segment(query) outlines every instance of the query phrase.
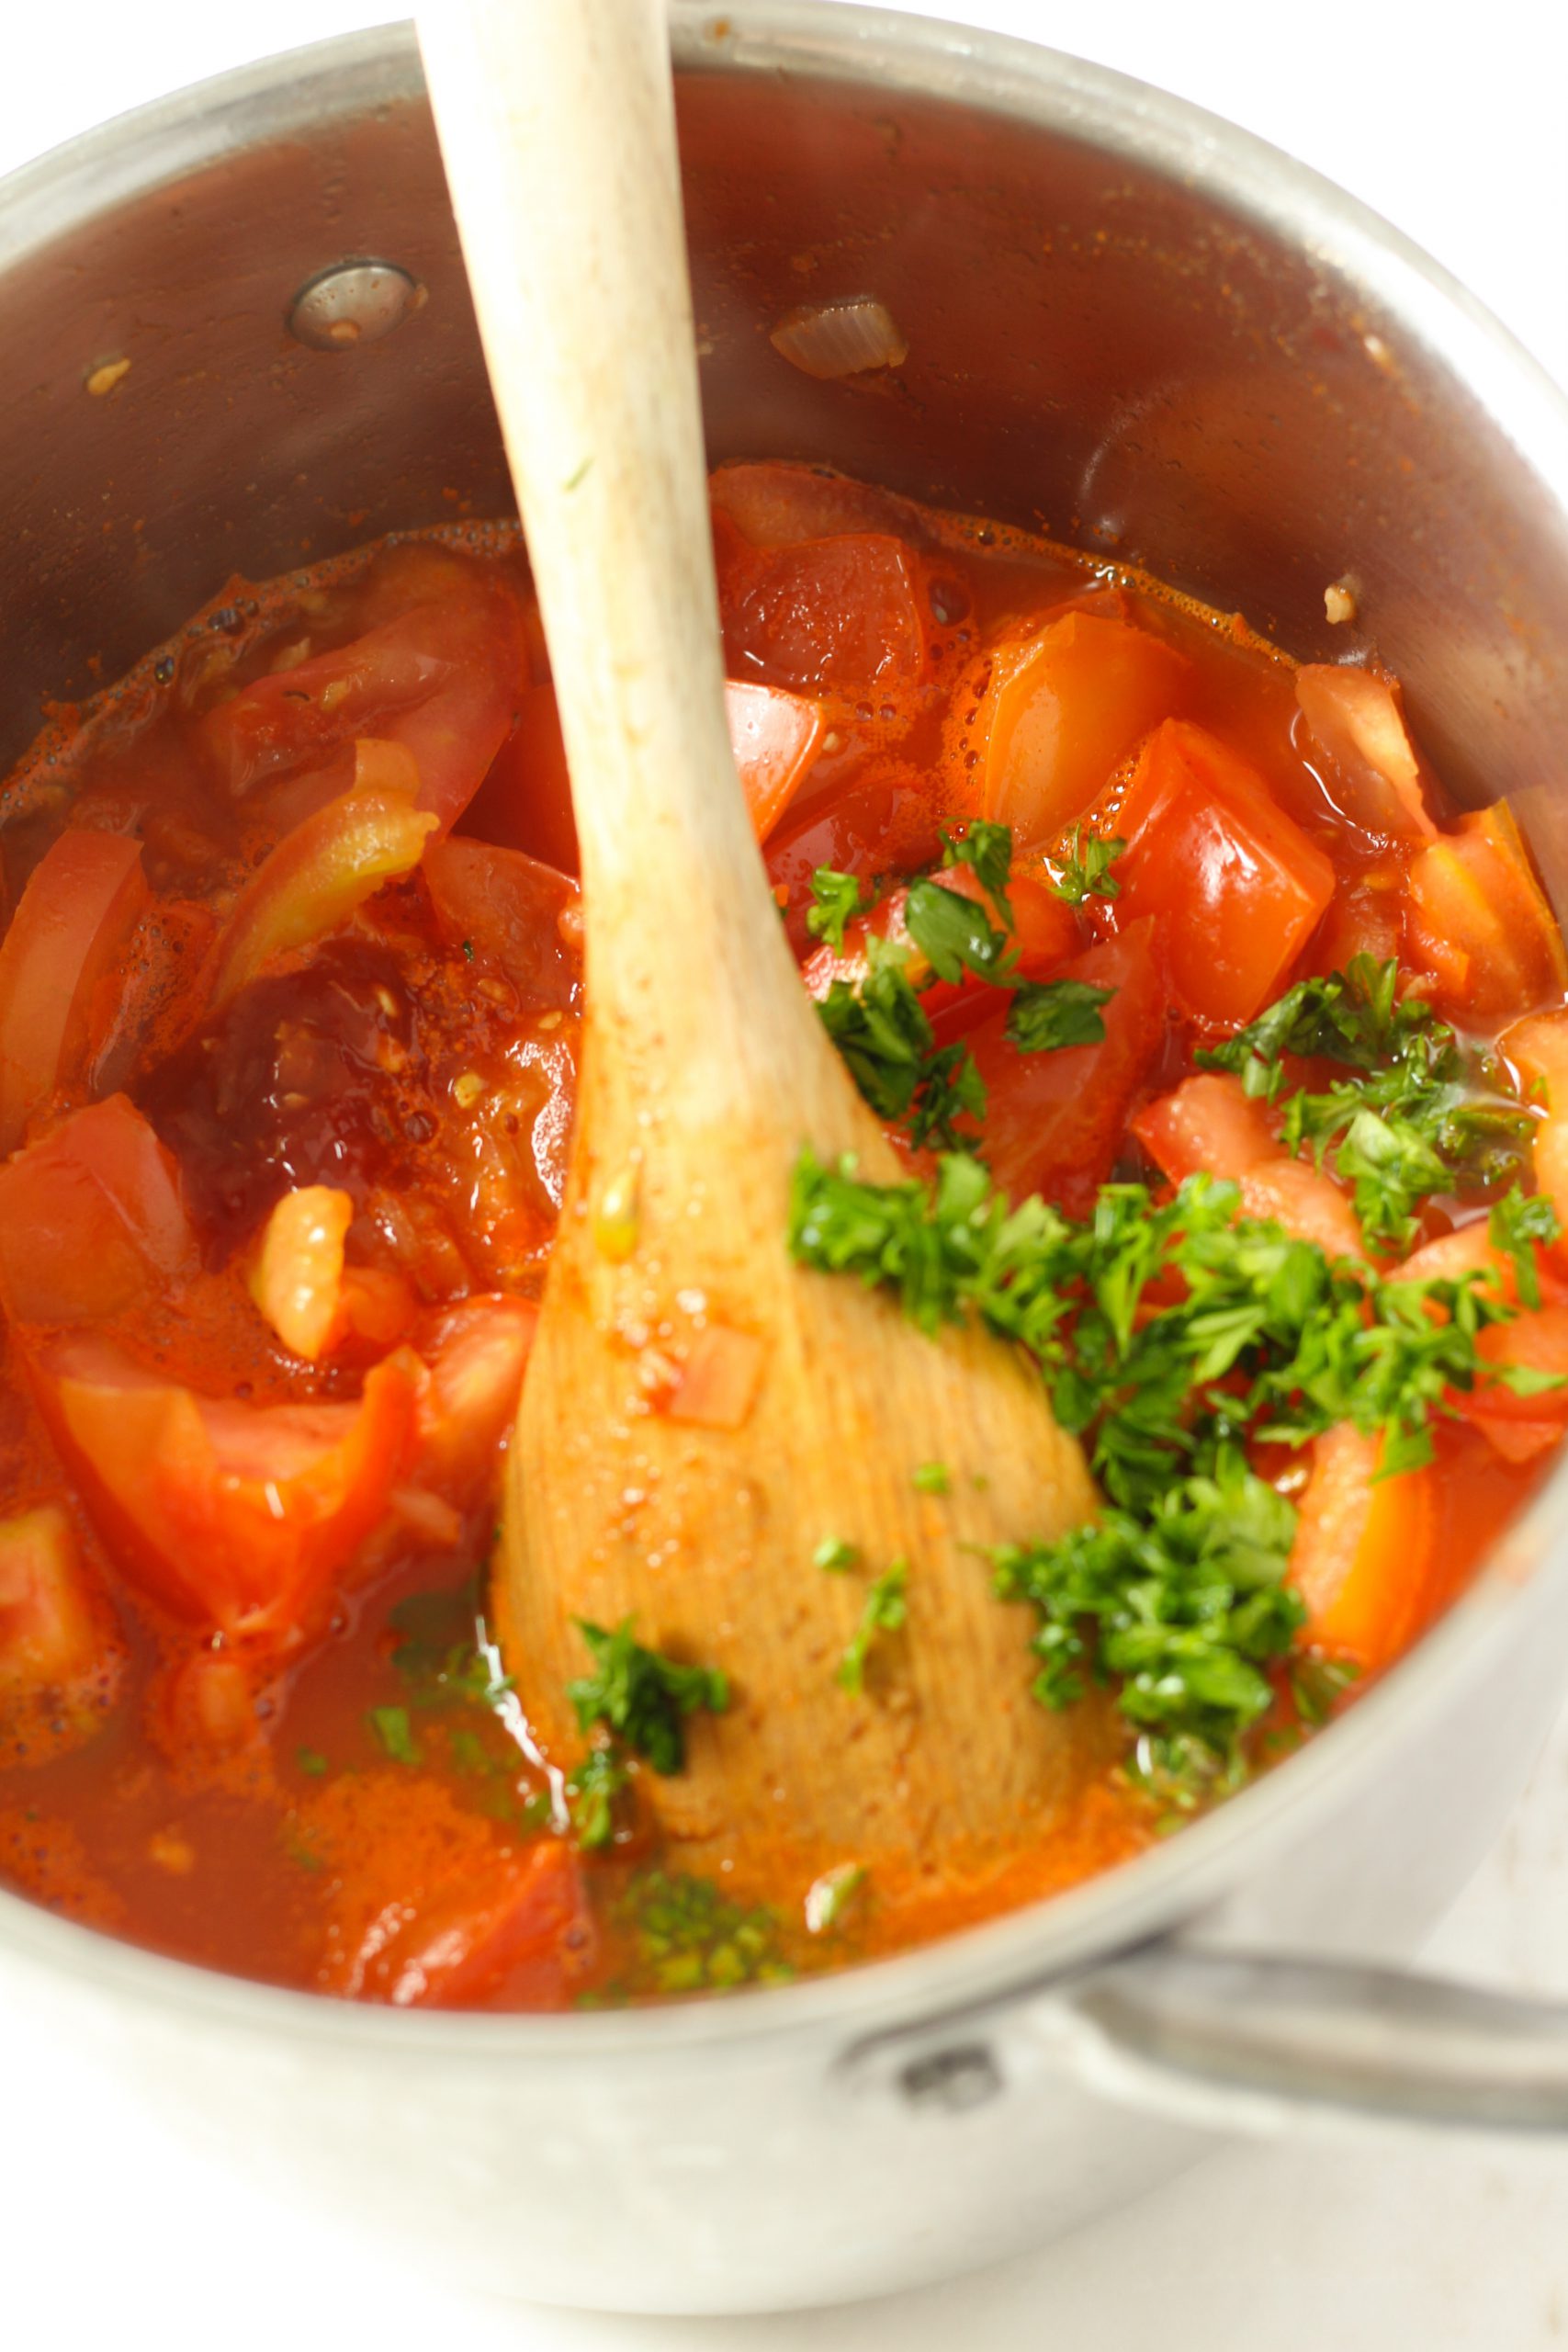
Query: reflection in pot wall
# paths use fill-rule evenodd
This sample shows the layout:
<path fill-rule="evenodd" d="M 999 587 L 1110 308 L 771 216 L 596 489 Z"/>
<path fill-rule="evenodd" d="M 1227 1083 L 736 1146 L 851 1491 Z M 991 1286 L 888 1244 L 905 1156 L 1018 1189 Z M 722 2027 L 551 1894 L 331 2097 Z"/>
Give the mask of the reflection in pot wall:
<path fill-rule="evenodd" d="M 1568 597 L 1568 548 L 1522 488 L 1523 469 L 1469 400 L 1269 232 L 1140 163 L 1064 133 L 869 86 L 714 71 L 714 36 L 692 23 L 681 127 L 713 452 L 806 456 L 1141 560 L 1208 598 L 1240 606 L 1303 656 L 1340 658 L 1357 640 L 1325 622 L 1324 586 L 1354 570 L 1367 630 L 1404 678 L 1428 744 L 1460 788 L 1537 790 L 1568 727 L 1568 685 L 1539 650 Z M 0 506 L 10 525 L 0 609 L 10 660 L 0 756 L 13 756 L 36 727 L 39 696 L 90 691 L 210 595 L 231 569 L 260 577 L 392 528 L 504 511 L 511 502 L 411 40 L 383 46 L 374 106 L 349 70 L 296 100 L 286 91 L 193 121 L 165 185 L 91 229 L 39 249 L 0 281 Z M 426 306 L 382 341 L 325 353 L 294 342 L 284 322 L 295 291 L 325 264 L 365 253 L 395 260 L 431 289 Z M 809 381 L 773 351 L 767 329 L 801 301 L 869 292 L 886 300 L 911 344 L 901 369 L 834 385 Z M 113 198 L 81 162 L 54 206 L 59 220 Z M 1550 873 L 1568 882 L 1568 855 L 1531 806 Z M 123 357 L 131 365 L 108 391 L 86 390 L 92 371 Z M 1047 101 L 1023 86 L 998 98 L 1044 113 Z M 272 142 L 243 155 L 223 151 L 270 128 Z"/>

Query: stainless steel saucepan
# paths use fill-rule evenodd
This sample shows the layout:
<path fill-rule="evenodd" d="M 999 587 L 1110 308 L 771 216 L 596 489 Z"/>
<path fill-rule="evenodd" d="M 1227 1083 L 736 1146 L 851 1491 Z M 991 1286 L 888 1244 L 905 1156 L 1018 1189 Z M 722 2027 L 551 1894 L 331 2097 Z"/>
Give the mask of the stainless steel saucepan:
<path fill-rule="evenodd" d="M 104 1939 L 0 1897 L 0 1974 L 214 2145 L 482 2285 L 545 2300 L 693 2312 L 787 2306 L 907 2287 L 1040 2240 L 1128 2197 L 1235 2129 L 1277 2129 L 1310 2105 L 1458 2122 L 1568 2129 L 1568 2014 L 1409 1976 L 1396 1967 L 1485 1849 L 1540 1739 L 1568 1662 L 1568 1467 L 1562 1467 L 1452 1616 L 1317 1746 L 1156 1852 L 1053 1904 L 843 1977 L 648 2013 L 520 2018 L 376 2012 L 224 1979 Z M 685 182 L 713 454 L 805 457 L 1140 561 L 1316 660 L 1354 648 L 1325 621 L 1325 585 L 1350 576 L 1363 628 L 1404 679 L 1421 736 L 1460 793 L 1516 795 L 1561 906 L 1568 900 L 1568 408 L 1497 324 L 1420 255 L 1347 198 L 1251 138 L 1134 83 L 1018 42 L 806 0 L 676 7 Z M 0 188 L 0 759 L 35 731 L 40 696 L 86 692 L 176 625 L 235 569 L 264 577 L 398 526 L 509 510 L 509 492 L 411 35 L 394 30 L 334 42 L 190 91 L 79 141 Z M 892 377 L 825 385 L 786 366 L 767 330 L 800 301 L 867 293 L 886 302 L 910 349 Z"/>

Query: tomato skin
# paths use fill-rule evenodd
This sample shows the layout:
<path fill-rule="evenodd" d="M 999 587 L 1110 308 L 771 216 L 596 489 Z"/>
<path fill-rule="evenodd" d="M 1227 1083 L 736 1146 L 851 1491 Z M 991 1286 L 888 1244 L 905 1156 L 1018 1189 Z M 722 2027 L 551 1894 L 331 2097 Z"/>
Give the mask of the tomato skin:
<path fill-rule="evenodd" d="M 798 955 L 810 946 L 804 918 L 811 903 L 811 877 L 819 865 L 852 874 L 866 884 L 881 875 L 934 865 L 942 851 L 942 811 L 924 795 L 910 772 L 890 767 L 873 771 L 842 792 L 812 797 L 804 807 L 790 811 L 767 843 L 763 856 L 769 878 L 786 913 L 789 936 Z"/>
<path fill-rule="evenodd" d="M 849 702 L 908 692 L 926 673 L 927 639 L 920 560 L 895 537 L 869 533 L 845 535 L 757 551 L 736 539 L 719 566 L 727 673 L 742 682 L 756 679 L 807 695 L 827 694 Z"/>
<path fill-rule="evenodd" d="M 1190 666 L 1180 654 L 1125 619 L 1073 610 L 1028 633 L 1005 639 L 989 650 L 990 673 L 971 739 L 978 738 L 983 815 L 1011 827 L 1017 847 L 1055 842 L 1092 808 L 1120 761 L 1174 707 Z"/>
<path fill-rule="evenodd" d="M 64 1083 L 81 1074 L 88 1045 L 88 1018 L 99 982 L 113 972 L 149 900 L 139 844 L 121 835 L 73 827 L 58 836 L 30 876 L 0 947 L 0 1155 L 19 1143 L 28 1121 Z"/>
<path fill-rule="evenodd" d="M 1182 1009 L 1200 1023 L 1229 1028 L 1244 1025 L 1269 1002 L 1333 899 L 1334 871 L 1327 858 L 1276 804 L 1260 775 L 1218 739 L 1194 725 L 1171 719 L 1156 729 L 1145 747 L 1116 824 L 1128 845 L 1116 868 L 1123 887 L 1115 906 L 1119 921 L 1165 917 L 1172 990 Z"/>
<path fill-rule="evenodd" d="M 389 781 L 360 786 L 312 813 L 280 842 L 244 888 L 215 950 L 209 1009 L 220 1010 L 274 958 L 320 939 L 339 925 L 387 882 L 409 872 L 419 863 L 437 819 L 418 808 L 411 789 L 401 787 L 414 781 L 408 753 L 394 750 L 391 762 L 377 757 L 366 764 L 389 774 Z M 382 754 L 387 746 L 366 744 L 362 751 Z"/>
<path fill-rule="evenodd" d="M 1074 1217 L 1088 1215 L 1100 1184 L 1110 1176 L 1132 1103 L 1161 1053 L 1166 1033 L 1165 990 L 1155 924 L 1144 921 L 1091 948 L 1066 967 L 1063 976 L 1116 991 L 1100 1011 L 1107 1035 L 1100 1044 L 1032 1054 L 1021 1053 L 1005 1036 L 1006 1011 L 999 1012 L 969 1033 L 968 1045 L 987 1091 L 986 1152 L 993 1175 L 1013 1201 L 1037 1191 Z"/>
<path fill-rule="evenodd" d="M 265 782 L 324 763 L 355 737 L 373 736 L 399 744 L 412 755 L 418 772 L 417 806 L 447 831 L 464 811 L 508 734 L 533 673 L 521 600 L 506 577 L 447 551 L 420 550 L 424 560 L 409 569 L 409 582 L 426 598 L 376 624 L 351 643 L 257 680 L 205 715 L 197 729 L 204 752 L 228 792 L 242 797 Z"/>
<path fill-rule="evenodd" d="M 1010 885 L 1019 978 L 1040 978 L 1055 971 L 1079 951 L 1083 944 L 1075 914 L 1047 882 L 1021 874 Z M 829 942 L 821 942 L 802 967 L 802 979 L 808 994 L 820 1002 L 837 979 L 857 986 L 867 975 L 867 942 L 873 936 L 901 944 L 908 942 L 905 913 L 909 888 L 906 885 L 886 893 L 875 906 L 846 925 L 843 955 L 836 955 Z M 957 1004 L 983 996 L 985 984 L 966 979 L 953 983 L 938 980 L 921 989 L 921 1003 L 932 1019 Z M 935 877 L 942 888 L 984 905 L 999 926 L 1000 917 L 970 867 L 955 867 Z M 926 967 L 916 955 L 909 975 L 918 987 Z"/>
<path fill-rule="evenodd" d="M 506 1985 L 513 1999 L 539 2007 L 559 2007 L 592 1962 L 595 1939 L 580 1864 L 565 1841 L 549 1838 L 517 1854 L 502 1857 L 480 1886 L 456 1883 L 427 1898 L 409 1918 L 377 1923 L 359 1955 L 355 1994 L 401 2007 L 464 2007 Z"/>
<path fill-rule="evenodd" d="M 1288 1574 L 1310 1611 L 1301 1640 L 1353 1659 L 1366 1671 L 1375 1671 L 1394 1660 L 1423 1628 L 1435 1604 L 1441 1487 L 1430 1466 L 1379 1479 L 1381 1442 L 1343 1423 L 1314 1441 L 1312 1469 L 1303 1499 Z"/>
<path fill-rule="evenodd" d="M 517 988 L 527 1005 L 565 1010 L 575 999 L 581 978 L 581 956 L 568 940 L 561 918 L 580 906 L 581 891 L 571 877 L 519 852 L 458 835 L 431 844 L 424 854 L 423 876 L 447 940 L 491 960 Z"/>
<path fill-rule="evenodd" d="M 416 1333 L 417 1349 L 429 1374 L 421 1388 L 416 1415 L 416 1457 L 412 1473 L 421 1482 L 463 1502 L 474 1499 L 494 1472 L 498 1449 L 515 1419 L 525 1371 L 537 1325 L 539 1310 L 532 1302 L 498 1294 L 474 1295 L 429 1317 Z"/>
<path fill-rule="evenodd" d="M 197 1267 L 197 1248 L 174 1162 L 141 1114 L 121 1094 L 70 1115 L 47 1136 L 0 1166 L 0 1303 L 14 1322 L 56 1327 L 103 1320 L 129 1307 L 170 1295 Z"/>
<path fill-rule="evenodd" d="M 51 1432 L 123 1569 L 151 1597 L 180 1616 L 214 1626 L 231 1639 L 286 1647 L 313 1628 L 331 1585 L 374 1528 L 411 1453 L 422 1367 L 409 1351 L 397 1351 L 369 1373 L 359 1403 L 259 1407 L 206 1397 L 160 1380 L 101 1340 L 81 1340 L 39 1351 L 28 1366 Z"/>
<path fill-rule="evenodd" d="M 1460 818 L 1454 831 L 1433 841 L 1410 863 L 1406 915 L 1406 955 L 1411 965 L 1435 974 L 1433 1001 L 1445 1017 L 1487 1023 L 1513 1018 L 1561 998 L 1568 985 L 1568 953 L 1506 801 Z"/>
<path fill-rule="evenodd" d="M 1342 664 L 1308 664 L 1296 673 L 1297 701 L 1314 747 L 1325 763 L 1343 812 L 1358 829 L 1377 839 L 1417 844 L 1433 839 L 1438 831 L 1426 805 L 1420 768 L 1405 727 L 1401 703 L 1393 684 L 1373 671 Z"/>

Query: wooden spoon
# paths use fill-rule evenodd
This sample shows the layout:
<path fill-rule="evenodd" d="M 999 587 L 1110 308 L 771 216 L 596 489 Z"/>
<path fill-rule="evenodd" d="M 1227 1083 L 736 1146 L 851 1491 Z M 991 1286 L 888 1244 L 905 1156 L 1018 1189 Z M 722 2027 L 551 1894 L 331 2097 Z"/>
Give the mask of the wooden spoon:
<path fill-rule="evenodd" d="M 420 31 L 457 215 L 551 649 L 581 844 L 587 1006 L 571 1169 L 511 1461 L 497 1604 L 505 1654 L 546 1753 L 568 1764 L 583 1750 L 565 1688 L 592 1664 L 576 1619 L 613 1628 L 630 1612 L 642 1643 L 726 1670 L 732 1705 L 691 1722 L 685 1772 L 640 1781 L 662 1826 L 704 1867 L 733 1862 L 732 1884 L 774 1889 L 848 1859 L 905 1882 L 985 1871 L 1043 1835 L 1102 1755 L 1091 1715 L 1050 1715 L 1031 1696 L 1030 1613 L 998 1601 L 976 1546 L 1059 1533 L 1095 1506 L 1080 1452 L 1054 1424 L 1037 1374 L 977 1329 L 930 1340 L 858 1283 L 798 1269 L 785 1248 L 787 1186 L 799 1149 L 853 1154 L 871 1179 L 899 1171 L 803 991 L 765 878 L 729 749 L 665 19 L 657 0 L 439 0 Z M 731 1387 L 755 1382 L 739 1427 L 697 1426 L 662 1408 L 694 1350 L 721 1358 Z M 875 1574 L 907 1561 L 907 1624 L 878 1638 L 858 1696 L 836 1679 Z M 836 1575 L 813 1563 L 825 1539 L 854 1545 L 856 1565 Z M 917 1468 L 945 1464 L 947 1495 L 918 1490 Z"/>

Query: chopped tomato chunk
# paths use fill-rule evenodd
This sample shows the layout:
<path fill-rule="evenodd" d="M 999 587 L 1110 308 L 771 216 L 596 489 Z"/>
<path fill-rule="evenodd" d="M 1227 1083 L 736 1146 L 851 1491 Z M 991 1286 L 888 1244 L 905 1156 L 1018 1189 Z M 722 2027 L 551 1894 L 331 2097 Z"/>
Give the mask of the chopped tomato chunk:
<path fill-rule="evenodd" d="M 1308 664 L 1296 673 L 1297 699 L 1314 748 L 1324 758 L 1345 815 L 1360 830 L 1378 838 L 1417 842 L 1434 839 L 1437 831 L 1426 806 L 1419 764 L 1408 735 L 1397 690 L 1389 680 L 1371 670 L 1338 664 Z"/>
<path fill-rule="evenodd" d="M 1534 1170 L 1539 1189 L 1551 1199 L 1564 1230 L 1568 1233 L 1568 1012 L 1560 1012 L 1530 1017 L 1509 1027 L 1499 1040 L 1499 1049 L 1518 1073 L 1529 1098 L 1546 1113 L 1536 1129 L 1533 1148 Z"/>
<path fill-rule="evenodd" d="M 1190 1076 L 1174 1091 L 1142 1108 L 1133 1122 L 1133 1131 L 1163 1173 L 1175 1184 L 1201 1170 L 1224 1180 L 1237 1181 L 1260 1161 L 1283 1156 L 1269 1105 L 1247 1094 L 1239 1078 L 1219 1072 Z"/>
<path fill-rule="evenodd" d="M 10 1151 L 20 1139 L 28 1121 L 64 1083 L 84 1074 L 93 1000 L 101 981 L 112 974 L 149 899 L 139 844 L 123 835 L 71 828 L 57 838 L 30 876 L 0 947 L 0 1154 Z"/>
<path fill-rule="evenodd" d="M 983 815 L 1011 827 L 1018 846 L 1053 842 L 1089 812 L 1120 761 L 1173 708 L 1190 667 L 1185 659 L 1153 635 L 1122 619 L 1071 611 L 1033 632 L 1006 639 L 997 647 L 972 740 L 979 752 Z"/>
<path fill-rule="evenodd" d="M 1314 1441 L 1311 1474 L 1303 1495 L 1289 1574 L 1310 1611 L 1303 1640 L 1353 1659 L 1366 1671 L 1377 1670 L 1393 1661 L 1422 1628 L 1437 1596 L 1434 1587 L 1441 1520 L 1438 1483 L 1430 1466 L 1378 1479 L 1381 1442 L 1345 1423 Z"/>
<path fill-rule="evenodd" d="M 263 781 L 323 763 L 354 737 L 378 736 L 404 747 L 417 768 L 417 807 L 447 831 L 472 797 L 505 738 L 532 673 L 521 602 L 505 576 L 446 550 L 419 549 L 408 576 L 423 599 L 377 625 L 351 643 L 262 677 L 207 714 L 198 729 L 208 754 L 229 792 L 243 796 Z"/>
<path fill-rule="evenodd" d="M 417 808 L 411 792 L 381 784 L 351 791 L 314 812 L 286 836 L 246 886 L 218 944 L 211 1001 L 214 1010 L 221 1007 L 278 955 L 311 944 L 341 925 L 385 883 L 411 871 L 419 863 L 437 819 Z"/>
<path fill-rule="evenodd" d="M 1485 1364 L 1522 1368 L 1559 1382 L 1559 1385 L 1518 1395 L 1499 1385 L 1490 1384 L 1472 1396 L 1458 1396 L 1454 1401 L 1467 1418 L 1527 1424 L 1552 1424 L 1560 1430 L 1568 1424 L 1568 1305 L 1557 1304 L 1517 1314 L 1512 1320 L 1487 1328 L 1477 1340 L 1477 1352 Z"/>
<path fill-rule="evenodd" d="M 789 915 L 791 936 L 799 951 L 807 942 L 803 917 L 811 901 L 811 877 L 818 866 L 853 874 L 864 883 L 889 872 L 917 868 L 934 863 L 940 854 L 942 811 L 919 789 L 917 781 L 894 770 L 874 772 L 840 794 L 814 796 L 803 806 L 789 811 L 766 845 L 764 856 L 769 877 Z"/>
<path fill-rule="evenodd" d="M 776 686 L 731 681 L 726 684 L 725 700 L 731 744 L 759 842 L 768 839 L 810 768 L 824 734 L 822 714 L 818 704 Z"/>
<path fill-rule="evenodd" d="M 324 1352 L 340 1312 L 344 1239 L 355 1211 L 352 1195 L 338 1188 L 313 1184 L 284 1193 L 269 1216 L 258 1255 L 249 1275 L 249 1290 L 264 1317 L 293 1353 L 312 1363 Z"/>
<path fill-rule="evenodd" d="M 897 494 L 810 465 L 740 461 L 719 468 L 710 479 L 712 505 L 755 548 L 769 548 L 838 536 L 874 533 L 917 540 L 925 535 L 921 509 Z"/>
<path fill-rule="evenodd" d="M 457 835 L 429 845 L 423 872 L 446 937 L 489 957 L 513 981 L 529 1005 L 563 1008 L 572 1001 L 581 975 L 581 956 L 563 925 L 562 917 L 580 904 L 580 888 L 570 876 L 515 850 Z"/>
<path fill-rule="evenodd" d="M 35 1384 L 57 1441 L 127 1572 L 166 1607 L 237 1637 L 285 1644 L 310 1627 L 332 1584 L 374 1526 L 409 1455 L 422 1371 L 416 1358 L 400 1350 L 369 1372 L 360 1401 L 260 1407 L 207 1397 L 164 1382 L 104 1343 L 81 1340 L 41 1351 L 32 1361 Z"/>
<path fill-rule="evenodd" d="M 750 1415 L 765 1365 L 763 1342 L 754 1335 L 717 1323 L 710 1323 L 694 1336 L 685 1361 L 663 1408 L 670 1419 L 694 1426 L 730 1430 L 741 1428 Z"/>
<path fill-rule="evenodd" d="M 1083 945 L 1075 914 L 1049 884 L 1025 874 L 1013 876 L 1009 894 L 1013 914 L 1018 978 L 1037 978 L 1056 970 Z M 898 944 L 908 943 L 906 917 L 908 886 L 887 892 L 867 911 L 846 925 L 843 955 L 836 955 L 829 941 L 820 944 L 802 967 L 802 979 L 809 994 L 818 1001 L 825 999 L 836 978 L 856 986 L 867 975 L 867 942 L 873 936 Z M 964 1000 L 975 998 L 985 984 L 971 981 L 922 983 L 929 967 L 913 953 L 909 976 L 921 989 L 921 1002 L 931 1018 Z M 986 905 L 994 921 L 999 916 L 970 867 L 956 867 L 936 877 L 944 888 Z"/>
<path fill-rule="evenodd" d="M 919 558 L 898 539 L 880 534 L 849 534 L 759 552 L 739 544 L 719 571 L 728 671 L 741 681 L 756 678 L 807 695 L 828 692 L 852 703 L 859 697 L 905 691 L 923 675 L 926 659 L 926 624 L 921 603 Z"/>
<path fill-rule="evenodd" d="M 1036 1190 L 1074 1216 L 1087 1215 L 1099 1186 L 1111 1173 L 1131 1107 L 1162 1049 L 1166 1032 L 1166 1008 L 1154 924 L 1142 922 L 1094 947 L 1067 966 L 1063 976 L 1114 991 L 1100 1012 L 1106 1037 L 1094 1045 L 1033 1053 L 1021 1053 L 1005 1035 L 1007 1014 L 1001 1011 L 970 1033 L 968 1043 L 987 1090 L 986 1153 L 996 1181 L 1016 1200 Z"/>
<path fill-rule="evenodd" d="M 1436 975 L 1435 1002 L 1449 1017 L 1493 1022 L 1517 1016 L 1562 996 L 1568 984 L 1568 955 L 1506 801 L 1461 818 L 1454 831 L 1434 840 L 1412 860 L 1408 879 L 1407 947 L 1411 963 Z"/>
<path fill-rule="evenodd" d="M 144 1116 L 121 1094 L 70 1115 L 54 1131 L 0 1167 L 0 1304 L 17 1323 L 55 1326 L 104 1320 L 132 1305 L 162 1296 L 194 1269 L 197 1251 L 174 1163 Z"/>
<path fill-rule="evenodd" d="M 529 1301 L 500 1295 L 472 1296 L 435 1315 L 418 1332 L 418 1351 L 429 1373 L 418 1402 L 416 1475 L 426 1483 L 466 1501 L 493 1471 L 498 1448 L 515 1418 L 527 1358 L 537 1324 L 538 1309 Z"/>
<path fill-rule="evenodd" d="M 99 1645 L 98 1623 L 85 1589 L 79 1550 L 70 1521 L 60 1506 L 51 1503 L 0 1522 L 0 1693 L 64 1685 L 96 1660 Z"/>
<path fill-rule="evenodd" d="M 1334 871 L 1327 858 L 1276 804 L 1258 773 L 1208 731 L 1185 722 L 1167 721 L 1149 738 L 1115 824 L 1129 844 L 1118 865 L 1122 889 L 1117 909 L 1124 921 L 1156 915 L 1167 918 L 1170 979 L 1179 1002 L 1198 1021 L 1234 1028 L 1251 1020 L 1272 997 L 1334 896 Z"/>
<path fill-rule="evenodd" d="M 1342 1258 L 1364 1261 L 1367 1253 L 1360 1227 L 1349 1200 L 1329 1175 L 1303 1160 L 1281 1156 L 1255 1164 L 1241 1176 L 1242 1209 L 1246 1217 L 1276 1223 L 1293 1238 L 1314 1243 L 1332 1260 Z"/>

